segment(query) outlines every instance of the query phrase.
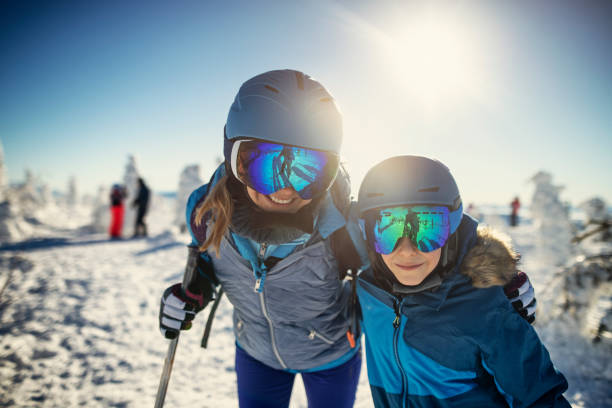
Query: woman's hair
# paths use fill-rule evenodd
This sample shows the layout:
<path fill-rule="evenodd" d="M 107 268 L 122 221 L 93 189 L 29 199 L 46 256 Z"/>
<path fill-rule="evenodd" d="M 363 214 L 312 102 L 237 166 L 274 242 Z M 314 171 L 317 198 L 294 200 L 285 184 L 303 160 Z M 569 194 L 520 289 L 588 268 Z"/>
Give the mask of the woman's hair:
<path fill-rule="evenodd" d="M 233 206 L 230 192 L 227 187 L 228 180 L 228 176 L 224 175 L 212 189 L 209 193 L 204 201 L 197 210 L 195 220 L 196 225 L 199 226 L 204 220 L 206 215 L 208 214 L 213 223 L 213 228 L 209 235 L 199 248 L 200 252 L 212 247 L 217 257 L 220 257 L 220 249 L 221 241 L 231 221 L 233 210 Z"/>

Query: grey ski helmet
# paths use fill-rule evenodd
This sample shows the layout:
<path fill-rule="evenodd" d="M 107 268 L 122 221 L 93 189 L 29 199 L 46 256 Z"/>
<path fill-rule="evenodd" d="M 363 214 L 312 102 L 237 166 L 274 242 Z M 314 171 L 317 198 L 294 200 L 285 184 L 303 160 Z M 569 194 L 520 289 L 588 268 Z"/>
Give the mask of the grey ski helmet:
<path fill-rule="evenodd" d="M 229 111 L 225 127 L 225 142 L 224 151 L 226 162 L 230 161 L 232 141 L 245 138 L 262 140 L 325 151 L 339 154 L 343 136 L 341 115 L 332 96 L 319 82 L 299 71 L 293 70 L 274 70 L 255 76 L 242 84 Z"/>
<path fill-rule="evenodd" d="M 454 233 L 460 224 L 463 212 L 462 202 L 457 185 L 448 168 L 440 162 L 426 157 L 405 155 L 386 159 L 369 170 L 361 184 L 358 196 L 358 210 L 363 230 L 364 224 L 364 217 L 368 211 L 379 208 L 406 205 L 437 205 L 449 207 L 450 211 L 450 234 Z"/>

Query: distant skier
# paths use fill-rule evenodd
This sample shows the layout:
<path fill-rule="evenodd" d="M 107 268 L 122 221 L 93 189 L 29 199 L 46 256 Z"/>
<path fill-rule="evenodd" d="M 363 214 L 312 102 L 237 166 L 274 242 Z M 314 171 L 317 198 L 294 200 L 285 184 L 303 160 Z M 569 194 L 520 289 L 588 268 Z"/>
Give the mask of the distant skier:
<path fill-rule="evenodd" d="M 135 226 L 134 231 L 134 237 L 147 236 L 147 227 L 144 220 L 148 209 L 148 205 L 149 201 L 150 191 L 143 179 L 139 178 L 138 180 L 139 184 L 139 189 L 137 195 L 135 199 L 132 203 L 132 207 L 137 208 L 137 214 Z"/>
<path fill-rule="evenodd" d="M 511 226 L 517 226 L 518 224 L 518 213 L 520 206 L 520 202 L 518 196 L 516 196 L 510 204 L 511 208 L 510 225 Z"/>
<path fill-rule="evenodd" d="M 119 184 L 114 184 L 111 189 L 110 198 L 111 217 L 111 221 L 109 230 L 110 238 L 113 239 L 117 239 L 121 238 L 121 234 L 123 222 L 124 212 L 124 206 L 123 202 L 126 195 L 125 187 Z"/>

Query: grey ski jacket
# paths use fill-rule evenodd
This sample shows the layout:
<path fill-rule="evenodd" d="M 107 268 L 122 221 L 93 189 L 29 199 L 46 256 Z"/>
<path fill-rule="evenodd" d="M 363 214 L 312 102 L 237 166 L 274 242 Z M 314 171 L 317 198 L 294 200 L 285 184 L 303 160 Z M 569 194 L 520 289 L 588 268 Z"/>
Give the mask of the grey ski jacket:
<path fill-rule="evenodd" d="M 230 232 L 224 236 L 220 248 L 220 258 L 213 254 L 202 253 L 202 259 L 212 264 L 216 277 L 233 306 L 233 327 L 237 344 L 255 359 L 273 368 L 294 371 L 316 370 L 334 366 L 350 358 L 359 347 L 351 348 L 346 335 L 349 325 L 347 314 L 349 291 L 347 286 L 339 279 L 338 266 L 330 245 L 329 235 L 346 224 L 344 216 L 334 205 L 328 192 L 321 205 L 313 234 L 307 242 L 296 247 L 290 254 L 266 271 L 265 279 L 260 291 L 256 291 L 257 277 L 252 263 L 263 262 L 262 259 L 246 259 L 240 252 Z M 187 221 L 193 240 L 192 245 L 200 245 L 208 235 L 212 220 L 198 226 L 194 221 L 194 215 L 212 187 L 225 172 L 222 164 L 209 184 L 204 185 L 192 192 L 187 205 Z"/>

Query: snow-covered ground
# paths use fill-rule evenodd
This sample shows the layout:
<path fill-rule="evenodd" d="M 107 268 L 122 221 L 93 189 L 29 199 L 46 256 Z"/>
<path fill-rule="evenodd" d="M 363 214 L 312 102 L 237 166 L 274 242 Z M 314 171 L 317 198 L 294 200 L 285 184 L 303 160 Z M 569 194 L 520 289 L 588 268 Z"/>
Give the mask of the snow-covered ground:
<path fill-rule="evenodd" d="M 81 227 L 90 222 L 90 213 L 83 208 L 70 212 L 54 207 L 48 223 L 33 224 L 29 240 L 0 245 L 0 406 L 23 407 L 149 407 L 153 406 L 168 342 L 159 335 L 157 319 L 159 298 L 164 288 L 181 279 L 185 261 L 187 236 L 174 227 L 174 200 L 157 196 L 148 218 L 150 238 L 109 241 L 105 233 L 92 233 Z M 510 231 L 505 218 L 490 208 L 482 207 L 483 217 L 486 222 L 508 232 L 523 255 L 523 267 L 533 282 L 539 302 L 538 318 L 535 328 L 547 346 L 557 367 L 567 376 L 570 386 L 566 395 L 574 407 L 612 407 L 612 350 L 603 344 L 594 344 L 582 336 L 575 321 L 552 313 L 558 293 L 554 281 L 564 267 L 543 255 L 534 222 L 524 218 L 519 226 Z M 231 327 L 231 305 L 224 298 L 218 310 L 207 350 L 199 347 L 207 310 L 197 317 L 193 330 L 181 334 L 165 404 L 169 407 L 237 407 L 234 365 L 234 345 Z M 365 364 L 359 384 L 356 407 L 372 407 Z M 291 407 L 307 407 L 302 384 L 297 381 Z"/>

